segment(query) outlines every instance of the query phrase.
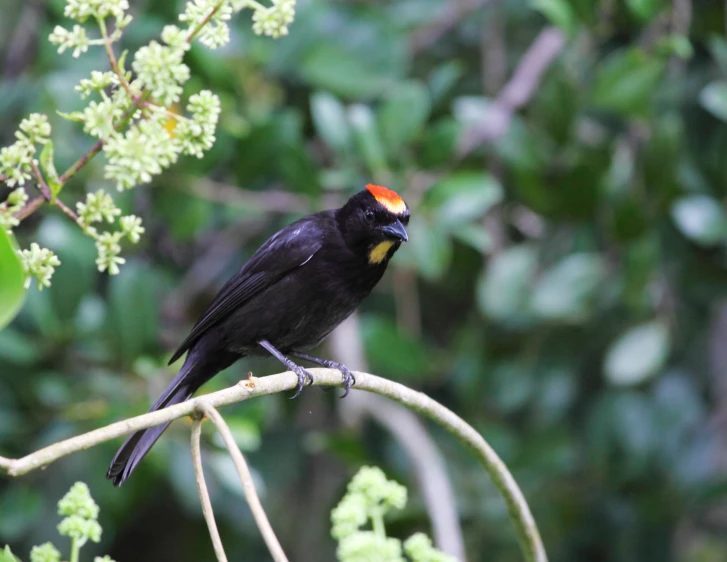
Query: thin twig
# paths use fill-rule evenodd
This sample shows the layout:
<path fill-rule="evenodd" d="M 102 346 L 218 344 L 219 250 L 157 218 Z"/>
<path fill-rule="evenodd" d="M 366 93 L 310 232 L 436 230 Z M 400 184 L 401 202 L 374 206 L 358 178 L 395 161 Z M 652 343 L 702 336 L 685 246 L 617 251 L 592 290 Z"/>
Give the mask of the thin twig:
<path fill-rule="evenodd" d="M 36 197 L 31 200 L 21 209 L 14 215 L 17 219 L 21 221 L 33 213 L 44 204 L 46 200 L 44 196 L 41 195 Z"/>
<path fill-rule="evenodd" d="M 198 493 L 200 497 L 203 514 L 206 521 L 217 559 L 220 562 L 228 562 L 215 520 L 212 506 L 204 475 L 200 446 L 200 439 L 202 418 L 198 418 L 194 420 L 191 433 L 191 451 Z"/>
<path fill-rule="evenodd" d="M 429 25 L 418 30 L 413 33 L 409 42 L 411 54 L 416 54 L 431 47 L 444 35 L 452 29 L 478 7 L 486 5 L 490 0 L 457 0 L 447 2 L 439 16 Z"/>
<path fill-rule="evenodd" d="M 217 410 L 203 400 L 200 404 L 200 409 L 216 426 L 231 456 L 240 479 L 246 499 L 261 534 L 275 562 L 289 562 L 279 543 L 257 494 L 252 477 L 246 462 L 227 424 Z"/>
<path fill-rule="evenodd" d="M 96 143 L 62 174 L 59 179 L 60 183 L 65 184 L 71 178 L 102 150 L 104 143 L 104 139 L 99 139 Z M 132 104 L 118 123 L 113 128 L 118 131 L 127 125 L 138 108 L 137 105 L 142 104 L 147 100 L 150 95 L 149 90 L 144 90 L 136 102 Z"/>
<path fill-rule="evenodd" d="M 198 25 L 187 37 L 186 42 L 190 43 L 204 26 L 207 24 L 214 15 L 222 6 L 225 2 L 225 0 L 221 0 L 210 12 Z"/>
<path fill-rule="evenodd" d="M 45 199 L 59 207 L 65 214 L 75 222 L 78 223 L 79 219 L 76 213 L 66 205 L 57 197 L 54 199 L 51 190 L 45 181 L 39 168 L 36 162 L 33 160 L 32 165 L 34 173 L 38 182 L 38 187 Z"/>
<path fill-rule="evenodd" d="M 114 52 L 112 43 L 106 27 L 105 20 L 102 18 L 96 18 L 102 35 L 105 50 L 111 66 L 112 70 L 118 77 L 121 85 L 137 106 L 139 103 L 139 96 L 135 95 L 119 66 L 117 59 Z"/>
<path fill-rule="evenodd" d="M 463 158 L 481 145 L 497 139 L 507 131 L 514 112 L 525 104 L 533 95 L 543 75 L 555 59 L 565 45 L 566 39 L 562 31 L 554 27 L 547 27 L 540 32 L 520 61 L 511 78 L 488 109 L 486 116 L 479 122 L 463 133 L 459 141 L 458 158 Z"/>
<path fill-rule="evenodd" d="M 435 546 L 444 552 L 453 556 L 460 562 L 466 562 L 466 557 L 463 534 L 456 503 L 456 498 L 443 455 L 421 419 L 405 407 L 371 393 L 355 392 L 346 400 L 339 402 L 343 422 L 348 425 L 359 424 L 362 417 L 369 417 L 390 433 L 406 453 L 432 527 L 432 536 Z M 334 357 L 345 364 L 366 367 L 358 312 L 354 313 L 331 334 L 329 344 Z"/>
<path fill-rule="evenodd" d="M 247 190 L 233 185 L 204 178 L 200 178 L 189 182 L 188 191 L 196 196 L 206 200 L 251 211 L 290 213 L 303 213 L 311 211 L 311 206 L 306 198 L 278 188 L 257 191 Z"/>
<path fill-rule="evenodd" d="M 490 476 L 495 486 L 503 497 L 527 562 L 546 562 L 547 558 L 537 526 L 522 493 L 505 465 L 495 452 L 478 432 L 450 410 L 422 393 L 410 389 L 400 384 L 370 374 L 357 372 L 355 389 L 372 392 L 388 397 L 433 420 L 451 433 L 476 456 L 479 462 Z M 202 403 L 215 407 L 237 403 L 254 397 L 289 391 L 298 385 L 298 376 L 291 372 L 286 372 L 261 378 L 247 379 L 232 387 L 192 399 L 186 402 L 112 424 L 54 444 L 19 459 L 0 459 L 0 466 L 10 477 L 17 477 L 41 468 L 63 457 L 139 430 L 159 425 L 200 411 Z M 341 376 L 338 370 L 310 368 L 317 386 L 341 386 Z"/>

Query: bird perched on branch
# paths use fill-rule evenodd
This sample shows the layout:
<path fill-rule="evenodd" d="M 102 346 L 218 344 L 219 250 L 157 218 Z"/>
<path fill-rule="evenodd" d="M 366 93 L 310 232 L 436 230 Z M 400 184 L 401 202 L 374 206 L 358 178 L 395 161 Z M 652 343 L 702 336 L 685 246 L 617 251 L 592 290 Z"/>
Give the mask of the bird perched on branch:
<path fill-rule="evenodd" d="M 350 370 L 342 364 L 308 355 L 303 351 L 316 346 L 353 312 L 381 278 L 392 256 L 408 238 L 406 228 L 410 215 L 407 205 L 397 193 L 382 186 L 367 185 L 365 189 L 351 197 L 341 208 L 312 214 L 285 227 L 267 240 L 230 280 L 225 284 L 170 360 L 170 365 L 187 352 L 183 367 L 149 411 L 154 411 L 188 400 L 204 383 L 242 357 L 250 355 L 272 355 L 298 376 L 295 398 L 300 393 L 306 381 L 314 381 L 311 374 L 288 357 L 294 357 L 329 368 L 338 369 L 342 373 L 346 396 L 355 380 Z M 106 476 L 117 486 L 124 482 L 167 427 L 169 423 L 136 432 L 128 438 L 113 459 Z"/>

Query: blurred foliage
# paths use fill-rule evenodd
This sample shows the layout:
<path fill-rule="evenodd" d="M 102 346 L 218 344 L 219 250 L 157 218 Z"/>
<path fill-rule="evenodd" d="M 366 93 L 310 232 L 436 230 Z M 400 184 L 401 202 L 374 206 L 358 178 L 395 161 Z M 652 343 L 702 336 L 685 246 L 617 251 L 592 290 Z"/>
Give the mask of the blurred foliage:
<path fill-rule="evenodd" d="M 502 456 L 525 491 L 552 560 L 717 562 L 727 559 L 727 426 L 727 232 L 725 154 L 727 147 L 727 50 L 724 3 L 708 1 L 592 0 L 494 1 L 473 10 L 437 35 L 450 2 L 411 0 L 388 2 L 301 0 L 289 36 L 278 41 L 253 36 L 248 21 L 233 21 L 232 43 L 220 51 L 190 50 L 190 92 L 206 87 L 221 95 L 222 113 L 216 144 L 205 159 L 184 158 L 151 186 L 116 196 L 121 209 L 143 217 L 148 233 L 119 276 L 110 279 L 95 272 L 93 246 L 55 209 L 45 208 L 25 220 L 17 231 L 21 244 L 38 239 L 63 261 L 48 291 L 30 290 L 20 315 L 0 333 L 0 452 L 13 458 L 69 436 L 145 411 L 175 371 L 165 361 L 215 291 L 270 233 L 306 212 L 332 206 L 372 179 L 400 191 L 413 208 L 409 242 L 397 255 L 391 272 L 362 307 L 362 335 L 372 370 L 423 390 L 473 424 Z M 292 561 L 334 560 L 328 513 L 341 497 L 347 480 L 361 464 L 377 464 L 412 491 L 413 498 L 386 530 L 398 538 L 430 529 L 402 451 L 377 427 L 349 430 L 339 420 L 347 408 L 330 394 L 310 390 L 294 402 L 274 396 L 224 410 L 263 490 L 263 501 Z M 102 510 L 102 544 L 87 546 L 121 561 L 210 559 L 211 550 L 194 485 L 186 421 L 177 421 L 121 491 L 103 479 L 117 442 L 80 453 L 15 482 L 0 481 L 0 541 L 23 553 L 53 533 L 54 517 L 47 506 L 77 480 L 87 481 Z M 79 109 L 74 84 L 104 61 L 58 55 L 45 38 L 62 17 L 62 1 L 39 3 L 5 0 L 0 34 L 0 146 L 6 145 L 21 118 L 34 110 L 51 114 L 58 170 L 69 166 L 91 143 L 78 127 L 52 115 Z M 457 495 L 470 560 L 520 560 L 504 506 L 469 453 L 431 427 L 445 456 Z M 551 22 L 565 31 L 569 42 L 504 134 L 460 160 L 455 153 L 461 133 L 484 116 L 494 97 L 539 32 Z M 210 440 L 205 459 L 212 499 L 230 559 L 269 560 L 220 443 Z M 174 2 L 135 1 L 126 40 L 131 49 L 144 43 L 179 11 Z M 101 163 L 93 162 L 63 191 L 70 203 L 104 184 Z M 244 361 L 206 385 L 205 391 L 224 387 L 253 370 L 257 376 L 279 370 L 273 361 Z"/>

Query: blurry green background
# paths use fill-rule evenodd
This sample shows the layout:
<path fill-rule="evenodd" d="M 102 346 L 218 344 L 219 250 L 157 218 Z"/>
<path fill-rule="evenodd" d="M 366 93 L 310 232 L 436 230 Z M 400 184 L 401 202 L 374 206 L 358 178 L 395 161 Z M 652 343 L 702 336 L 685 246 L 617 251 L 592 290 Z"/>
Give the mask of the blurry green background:
<path fill-rule="evenodd" d="M 23 248 L 34 239 L 55 251 L 63 261 L 47 291 L 31 290 L 21 313 L 0 335 L 0 454 L 19 457 L 52 442 L 146 411 L 174 373 L 165 361 L 218 288 L 271 233 L 302 214 L 336 205 L 371 180 L 398 189 L 413 209 L 409 241 L 360 313 L 360 335 L 371 371 L 422 390 L 469 421 L 498 451 L 523 487 L 552 560 L 710 562 L 727 560 L 727 55 L 725 4 L 711 0 L 538 0 L 534 2 L 461 0 L 342 1 L 301 0 L 289 36 L 277 41 L 252 35 L 248 12 L 233 19 L 232 43 L 216 52 L 195 45 L 186 59 L 193 72 L 186 93 L 209 87 L 221 96 L 223 109 L 216 145 L 204 159 L 185 158 L 152 184 L 115 197 L 124 210 L 142 216 L 148 231 L 117 278 L 95 272 L 95 247 L 57 209 L 42 208 L 16 231 Z M 333 561 L 328 515 L 350 477 L 361 464 L 376 464 L 410 489 L 411 502 L 388 526 L 395 537 L 431 528 L 407 458 L 388 433 L 372 423 L 348 427 L 346 402 L 312 388 L 294 402 L 278 395 L 223 409 L 255 471 L 268 513 L 292 561 Z M 211 560 L 213 555 L 194 484 L 188 445 L 189 421 L 175 422 L 123 489 L 113 489 L 103 475 L 120 440 L 79 453 L 15 481 L 0 480 L 0 541 L 25 558 L 31 545 L 57 539 L 55 504 L 75 480 L 85 480 L 102 509 L 103 544 L 85 547 L 84 557 L 104 551 L 120 562 Z M 98 48 L 78 59 L 58 54 L 45 38 L 62 18 L 63 1 L 3 0 L 0 21 L 0 146 L 8 145 L 21 118 L 33 110 L 51 114 L 58 170 L 64 169 L 92 144 L 79 127 L 54 115 L 81 106 L 73 85 L 107 62 Z M 502 502 L 472 457 L 448 436 L 428 423 L 452 477 L 469 560 L 521 560 Z M 499 136 L 459 158 L 457 150 L 465 131 L 481 122 L 532 42 L 553 21 L 566 32 L 567 42 L 530 97 Z M 230 560 L 269 561 L 227 457 L 207 426 L 205 457 L 212 498 Z M 134 49 L 157 37 L 182 9 L 181 2 L 137 0 L 123 46 Z M 102 162 L 94 161 L 63 190 L 64 201 L 72 204 L 104 183 Z M 258 376 L 281 371 L 276 361 L 244 361 L 207 384 L 205 391 L 221 388 L 253 371 Z"/>

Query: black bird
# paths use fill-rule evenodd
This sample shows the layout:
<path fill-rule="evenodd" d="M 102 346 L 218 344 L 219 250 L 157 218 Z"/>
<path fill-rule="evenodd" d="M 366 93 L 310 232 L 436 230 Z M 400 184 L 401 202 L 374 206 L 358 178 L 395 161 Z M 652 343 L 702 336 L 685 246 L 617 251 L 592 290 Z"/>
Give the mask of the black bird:
<path fill-rule="evenodd" d="M 226 283 L 170 360 L 170 365 L 187 352 L 183 367 L 149 411 L 154 411 L 188 400 L 204 383 L 242 357 L 250 355 L 272 355 L 299 377 L 295 397 L 300 393 L 307 379 L 312 382 L 313 378 L 309 372 L 289 359 L 287 355 L 341 371 L 346 395 L 355 381 L 352 372 L 342 364 L 308 355 L 302 352 L 319 344 L 337 326 L 352 313 L 382 277 L 391 258 L 402 243 L 408 240 L 406 228 L 410 215 L 407 205 L 397 193 L 381 186 L 367 185 L 365 189 L 351 197 L 341 208 L 316 213 L 301 219 L 280 230 L 262 245 L 236 275 Z M 125 481 L 169 424 L 137 431 L 126 440 L 114 457 L 106 476 L 118 487 Z"/>

